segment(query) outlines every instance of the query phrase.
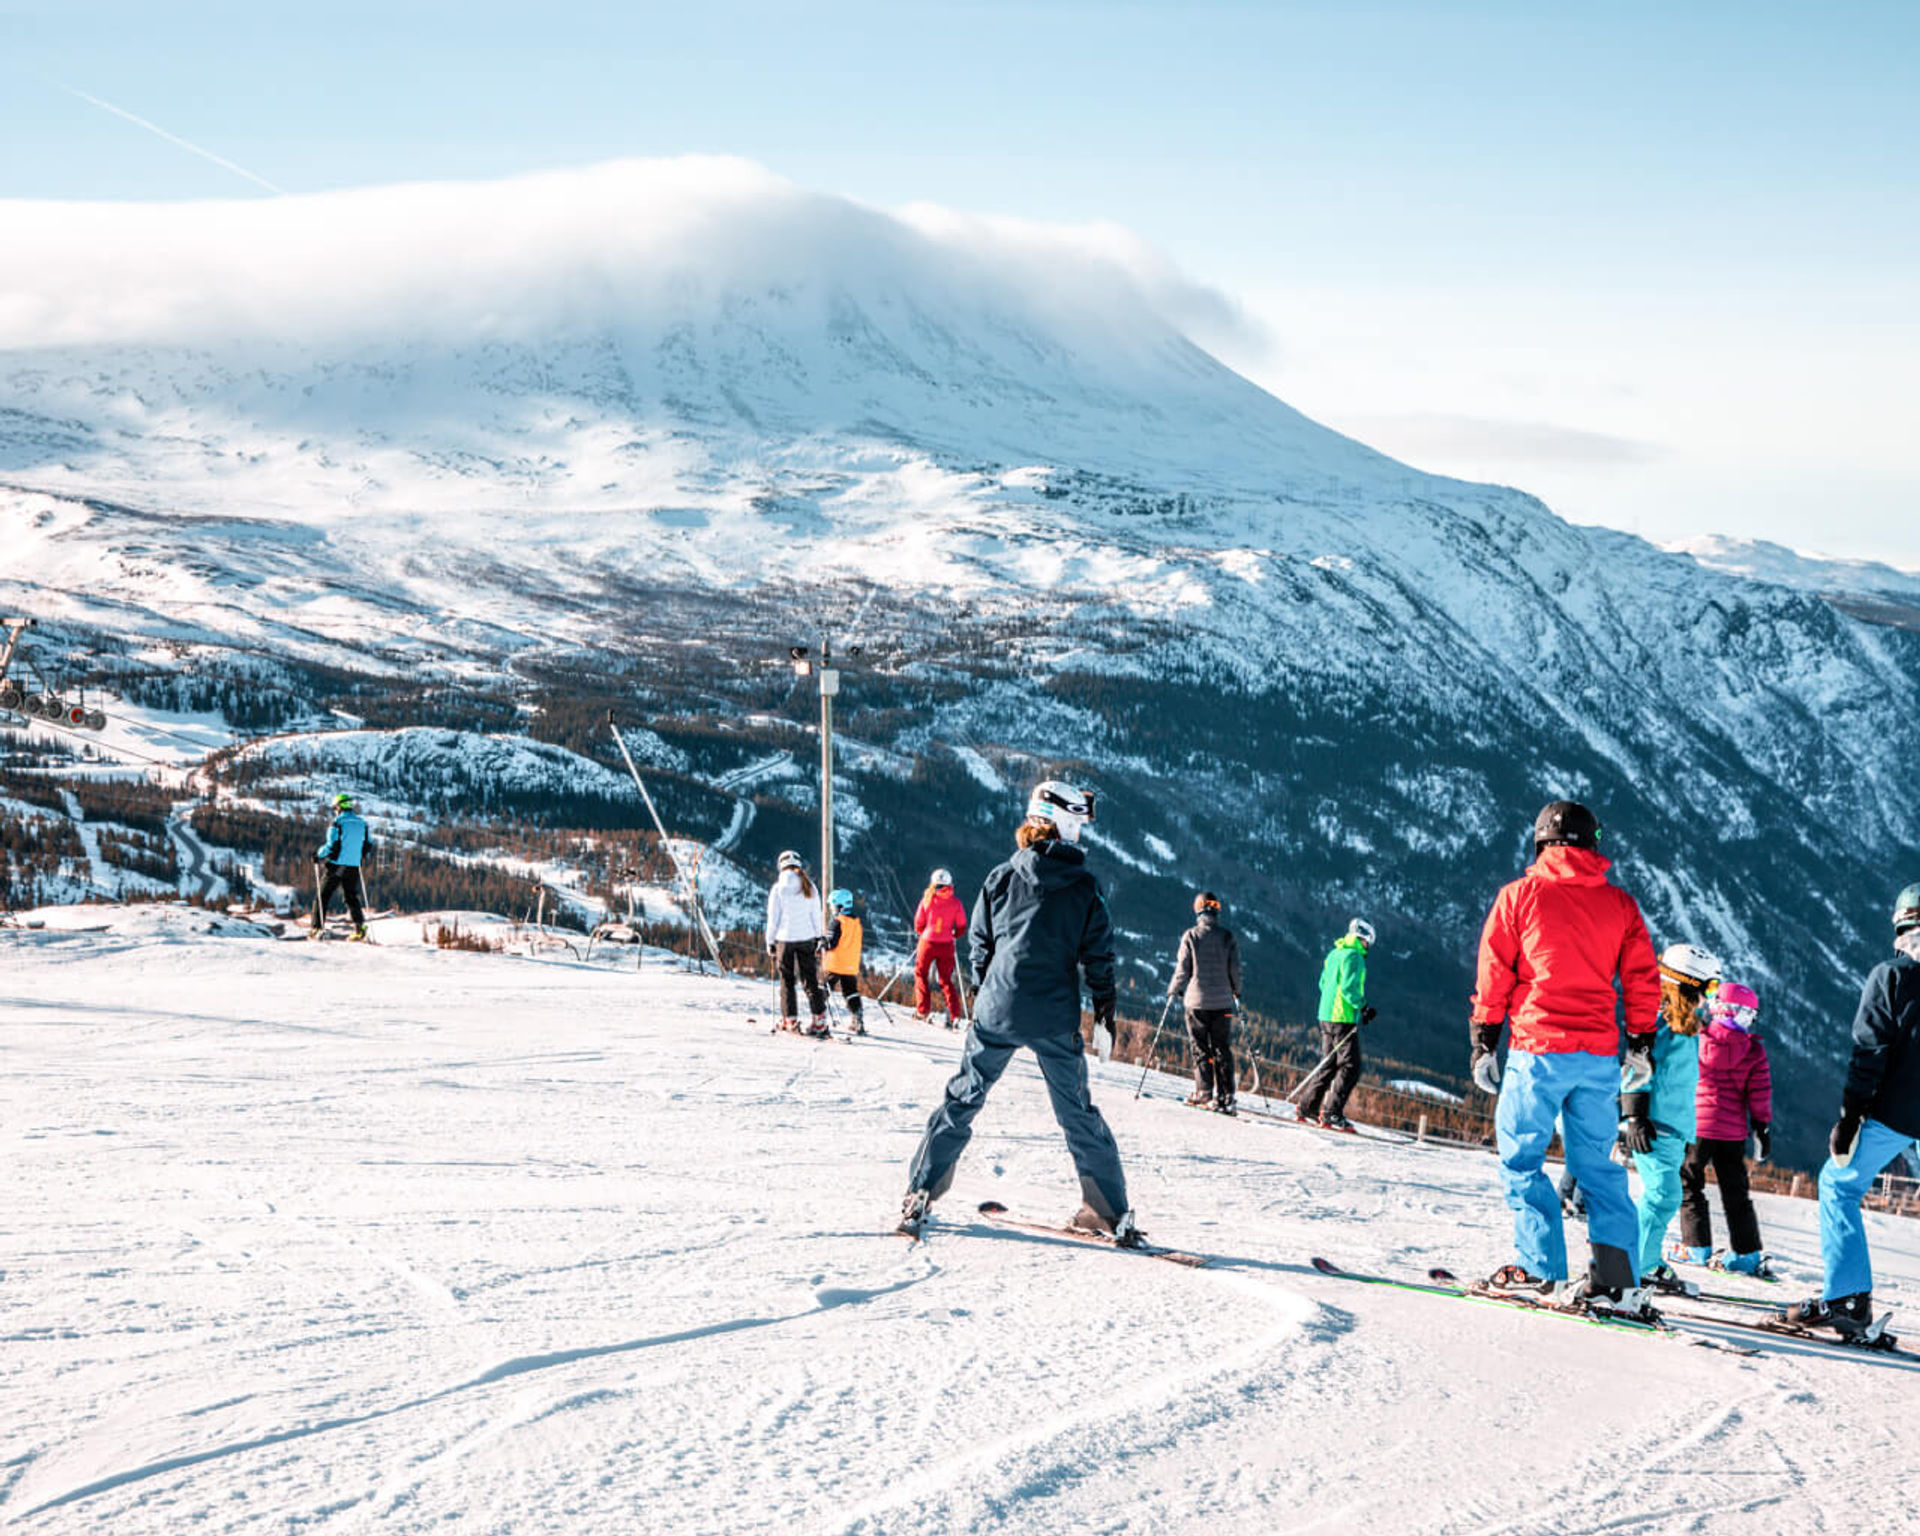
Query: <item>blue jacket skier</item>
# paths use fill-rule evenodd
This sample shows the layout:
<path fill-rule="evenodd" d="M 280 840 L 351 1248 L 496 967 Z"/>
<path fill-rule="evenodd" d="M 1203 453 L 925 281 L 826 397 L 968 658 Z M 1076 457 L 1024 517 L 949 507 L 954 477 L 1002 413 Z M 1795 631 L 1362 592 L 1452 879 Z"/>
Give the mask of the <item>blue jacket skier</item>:
<path fill-rule="evenodd" d="M 1785 1320 L 1805 1326 L 1833 1328 L 1847 1338 L 1872 1336 L 1871 1268 L 1860 1204 L 1878 1174 L 1920 1137 L 1920 883 L 1904 888 L 1894 905 L 1895 957 L 1875 967 L 1866 980 L 1852 1029 L 1853 1050 L 1843 1090 L 1841 1115 L 1830 1135 L 1830 1156 L 1819 1174 L 1819 1204 L 1824 1283 L 1822 1293 L 1785 1309 Z"/>
<path fill-rule="evenodd" d="M 1640 1177 L 1642 1190 L 1638 1206 L 1638 1268 L 1643 1283 L 1675 1291 L 1683 1285 L 1663 1257 L 1663 1238 L 1683 1199 L 1681 1171 L 1687 1150 L 1696 1133 L 1696 1103 L 1699 1073 L 1699 1038 L 1708 988 L 1721 976 L 1720 960 L 1692 944 L 1675 944 L 1663 951 L 1659 963 L 1661 990 L 1660 1021 L 1652 1047 L 1653 1079 L 1649 1088 L 1621 1094 L 1620 1137 Z"/>
<path fill-rule="evenodd" d="M 310 934 L 317 938 L 324 930 L 327 909 L 336 890 L 343 895 L 353 927 L 353 939 L 364 942 L 366 935 L 362 865 L 370 843 L 367 824 L 355 809 L 352 797 L 344 792 L 334 796 L 335 815 L 325 840 L 315 854 L 316 898 L 310 921 Z"/>
<path fill-rule="evenodd" d="M 1035 1054 L 1079 1176 L 1083 1205 L 1072 1222 L 1132 1247 L 1141 1241 L 1128 1198 L 1116 1142 L 1091 1097 L 1080 1028 L 1082 984 L 1092 1001 L 1097 1045 L 1103 1058 L 1111 1051 L 1116 1004 L 1113 935 L 1106 902 L 1078 844 L 1081 828 L 1094 819 L 1094 793 L 1059 781 L 1046 781 L 1033 790 L 1018 838 L 1019 851 L 989 874 L 974 905 L 969 931 L 969 959 L 978 985 L 961 1061 L 913 1159 L 900 1230 L 917 1236 L 932 1203 L 949 1189 L 959 1157 L 970 1139 L 972 1122 L 1018 1048 Z"/>

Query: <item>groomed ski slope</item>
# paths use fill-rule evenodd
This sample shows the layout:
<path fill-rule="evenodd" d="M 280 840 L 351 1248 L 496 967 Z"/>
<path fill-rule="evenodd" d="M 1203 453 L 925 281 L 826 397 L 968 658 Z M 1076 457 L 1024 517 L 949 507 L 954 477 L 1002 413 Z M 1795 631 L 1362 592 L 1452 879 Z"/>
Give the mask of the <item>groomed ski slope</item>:
<path fill-rule="evenodd" d="M 205 915 L 98 909 L 105 932 L 0 931 L 0 1307 L 0 1525 L 25 1532 L 1142 1532 L 1705 1533 L 1911 1529 L 1915 1368 L 1767 1339 L 1761 1360 L 1322 1278 L 1307 1267 L 1316 1252 L 1356 1268 L 1485 1267 L 1507 1257 L 1506 1218 L 1487 1154 L 1369 1143 L 1219 1119 L 1160 1096 L 1133 1101 L 1133 1071 L 1096 1069 L 1148 1232 L 1214 1258 L 1204 1271 L 984 1229 L 966 1218 L 982 1198 L 1043 1218 L 1072 1208 L 1070 1170 L 1034 1071 L 1017 1065 L 998 1091 L 926 1246 L 886 1236 L 918 1133 L 960 1041 L 900 1020 L 851 1045 L 769 1035 L 767 984 L 403 948 L 286 944 L 205 933 Z M 1872 1217 L 1881 1295 L 1920 1333 L 1920 1223 Z M 1815 1276 L 1814 1205 L 1763 1198 L 1765 1233 L 1799 1281 Z"/>

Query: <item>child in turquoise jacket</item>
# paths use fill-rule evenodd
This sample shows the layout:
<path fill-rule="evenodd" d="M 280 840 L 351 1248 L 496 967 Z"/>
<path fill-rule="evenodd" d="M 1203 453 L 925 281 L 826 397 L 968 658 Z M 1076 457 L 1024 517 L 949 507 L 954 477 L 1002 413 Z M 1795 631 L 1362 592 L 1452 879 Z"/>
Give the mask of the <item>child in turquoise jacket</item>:
<path fill-rule="evenodd" d="M 1681 1168 L 1688 1146 L 1696 1134 L 1696 1096 L 1699 1077 L 1699 1040 L 1707 994 L 1720 975 L 1720 961 L 1694 945 L 1671 945 L 1660 957 L 1662 1001 L 1653 1052 L 1654 1076 L 1647 1090 L 1621 1095 L 1620 1136 L 1642 1181 L 1638 1205 L 1639 1271 L 1643 1284 L 1673 1290 L 1682 1283 L 1663 1259 L 1664 1236 L 1682 1201 Z"/>

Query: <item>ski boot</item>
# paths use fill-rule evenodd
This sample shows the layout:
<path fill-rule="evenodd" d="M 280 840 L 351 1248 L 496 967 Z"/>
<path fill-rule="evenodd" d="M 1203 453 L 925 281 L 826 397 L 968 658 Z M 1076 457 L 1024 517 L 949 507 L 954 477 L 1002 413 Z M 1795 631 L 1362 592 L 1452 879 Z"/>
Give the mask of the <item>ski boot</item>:
<path fill-rule="evenodd" d="M 1237 1113 L 1233 1097 L 1229 1095 L 1215 1101 L 1212 1107 L 1218 1113 L 1228 1116 L 1236 1116 Z"/>
<path fill-rule="evenodd" d="M 1661 1316 L 1651 1303 L 1646 1289 L 1636 1282 L 1631 1259 L 1625 1250 L 1613 1245 L 1595 1243 L 1587 1276 L 1568 1290 L 1565 1303 L 1570 1309 L 1631 1322 L 1657 1323 Z"/>
<path fill-rule="evenodd" d="M 1469 1289 L 1485 1292 L 1532 1292 L 1544 1295 L 1550 1293 L 1558 1282 L 1534 1275 L 1520 1263 L 1504 1264 L 1483 1280 L 1473 1282 Z"/>
<path fill-rule="evenodd" d="M 1744 1275 L 1763 1280 L 1774 1280 L 1778 1278 L 1769 1265 L 1764 1250 L 1743 1254 L 1724 1253 L 1715 1255 L 1711 1262 L 1711 1267 L 1720 1272 Z"/>
<path fill-rule="evenodd" d="M 1667 1264 L 1689 1264 L 1697 1266 L 1707 1266 L 1712 1258 L 1712 1249 L 1704 1246 L 1691 1246 L 1676 1242 L 1670 1242 L 1665 1246 L 1664 1255 Z"/>
<path fill-rule="evenodd" d="M 784 1017 L 780 1022 L 778 1028 L 780 1032 L 800 1033 L 799 1021 L 792 1017 Z"/>
<path fill-rule="evenodd" d="M 1210 1097 L 1196 1088 L 1187 1097 L 1184 1102 L 1187 1107 L 1208 1107 Z"/>
<path fill-rule="evenodd" d="M 363 924 L 356 926 L 350 938 L 350 942 L 368 942 L 368 932 L 367 927 Z"/>
<path fill-rule="evenodd" d="M 901 1219 L 896 1228 L 896 1232 L 918 1240 L 922 1235 L 924 1226 L 929 1216 L 932 1199 L 927 1190 L 910 1190 L 903 1200 Z"/>
<path fill-rule="evenodd" d="M 1335 1113 L 1320 1116 L 1317 1122 L 1320 1128 L 1348 1134 L 1357 1134 L 1356 1128 L 1344 1115 Z"/>
<path fill-rule="evenodd" d="M 1110 1222 L 1084 1202 L 1066 1224 L 1071 1228 L 1110 1237 L 1116 1246 L 1130 1248 L 1143 1246 L 1145 1239 L 1138 1227 L 1132 1210 L 1122 1213 L 1117 1222 Z"/>
<path fill-rule="evenodd" d="M 1815 1296 L 1789 1306 L 1779 1315 L 1782 1322 L 1799 1327 L 1831 1329 L 1848 1342 L 1867 1342 L 1878 1337 L 1881 1330 L 1874 1323 L 1871 1292 L 1862 1292 L 1833 1299 Z"/>
<path fill-rule="evenodd" d="M 854 1036 L 863 1036 L 867 1033 L 862 1020 L 857 1014 L 850 1018 L 848 1033 Z"/>
<path fill-rule="evenodd" d="M 931 1026 L 932 1020 L 932 1015 L 928 1012 L 918 1012 L 916 1011 L 914 1015 L 915 1021 L 923 1025 Z"/>
<path fill-rule="evenodd" d="M 1698 1295 L 1699 1287 L 1695 1283 L 1685 1280 L 1668 1264 L 1662 1263 L 1642 1278 L 1644 1288 L 1663 1294 L 1691 1297 Z"/>
<path fill-rule="evenodd" d="M 818 1039 L 831 1038 L 831 1030 L 825 1014 L 815 1014 L 806 1032 L 809 1038 Z"/>

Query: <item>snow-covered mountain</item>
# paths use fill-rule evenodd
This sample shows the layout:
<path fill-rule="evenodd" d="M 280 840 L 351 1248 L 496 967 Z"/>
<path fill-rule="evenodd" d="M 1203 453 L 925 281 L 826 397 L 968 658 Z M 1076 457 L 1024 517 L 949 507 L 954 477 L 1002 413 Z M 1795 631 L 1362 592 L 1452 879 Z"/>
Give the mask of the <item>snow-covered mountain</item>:
<path fill-rule="evenodd" d="M 1100 842 L 1142 987 L 1154 988 L 1195 885 L 1221 888 L 1253 943 L 1255 1005 L 1305 1018 L 1319 952 L 1356 909 L 1381 924 L 1379 1045 L 1399 1058 L 1456 1071 L 1473 930 L 1542 800 L 1566 793 L 1594 800 L 1660 935 L 1711 943 L 1758 983 L 1806 1101 L 1805 1146 L 1824 1112 L 1854 976 L 1880 949 L 1886 899 L 1920 858 L 1911 809 L 1920 638 L 1890 610 L 1765 568 L 1745 575 L 1620 534 L 1570 526 L 1523 492 L 1425 475 L 1315 424 L 1218 363 L 1194 338 L 1234 322 L 1231 308 L 1111 231 L 1059 231 L 917 210 L 893 215 L 806 192 L 731 161 L 626 164 L 490 186 L 396 188 L 242 205 L 8 208 L 0 266 L 0 597 L 107 651 L 104 669 L 275 667 L 295 701 L 356 716 L 383 688 L 416 700 L 420 724 L 457 724 L 456 693 L 587 749 L 588 698 L 630 704 L 687 759 L 672 813 L 750 859 L 805 839 L 805 776 L 764 785 L 748 825 L 724 776 L 804 744 L 756 716 L 809 717 L 781 654 L 822 627 L 867 649 L 843 696 L 846 876 L 888 908 L 936 861 L 978 874 L 1003 846 L 1019 779 L 1069 761 L 1100 780 L 1112 809 Z"/>

